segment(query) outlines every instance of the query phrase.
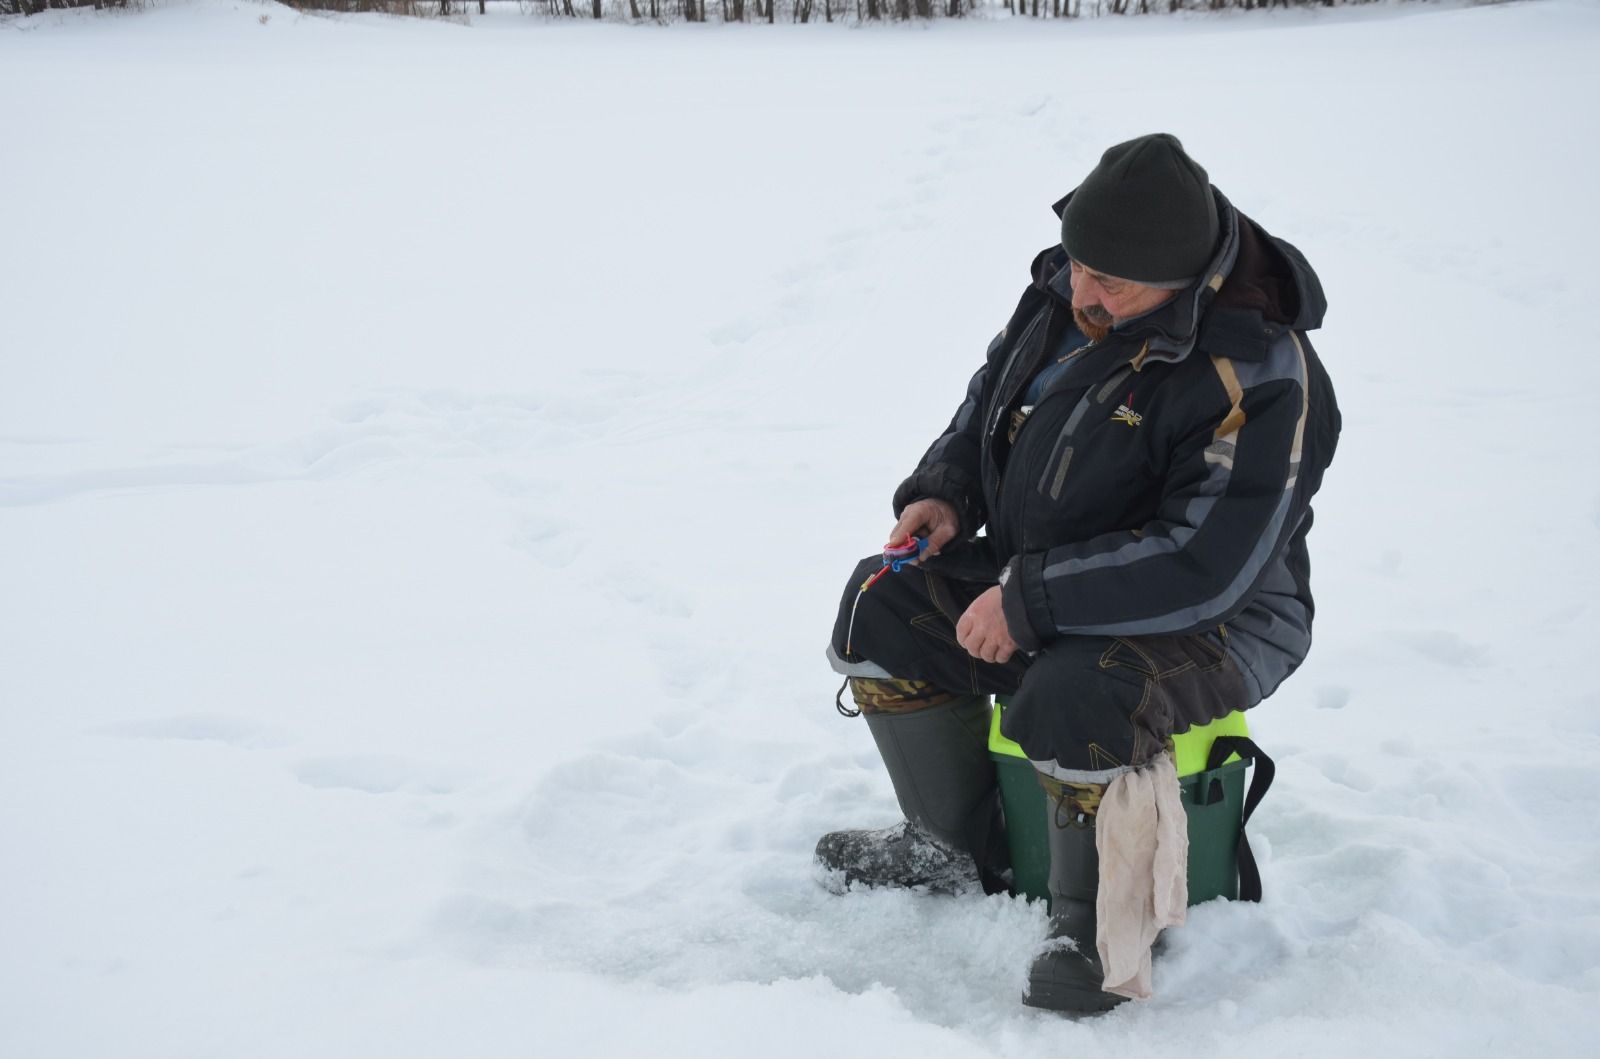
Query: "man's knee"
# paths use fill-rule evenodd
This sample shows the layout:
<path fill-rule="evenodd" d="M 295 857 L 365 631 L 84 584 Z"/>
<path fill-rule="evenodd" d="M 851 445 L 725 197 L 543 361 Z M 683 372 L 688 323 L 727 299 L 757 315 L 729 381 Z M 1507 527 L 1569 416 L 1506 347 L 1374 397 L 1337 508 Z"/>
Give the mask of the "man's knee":
<path fill-rule="evenodd" d="M 1040 653 L 1008 710 L 1004 722 L 1007 736 L 1017 741 L 1034 761 L 1057 761 L 1065 770 L 1094 772 L 1143 766 L 1166 747 L 1170 735 L 1251 705 L 1242 675 L 1224 647 L 1205 635 L 1174 637 L 1066 637 L 1050 644 Z"/>
<path fill-rule="evenodd" d="M 869 603 L 866 598 L 873 593 L 863 591 L 863 585 L 872 575 L 882 569 L 881 556 L 868 556 L 857 564 L 843 590 L 830 643 L 831 647 L 830 655 L 847 664 L 863 661 L 856 635 L 857 630 L 866 631 L 866 626 L 874 624 L 882 618 L 872 617 L 877 599 Z M 864 619 L 863 610 L 869 616 Z"/>
<path fill-rule="evenodd" d="M 844 676 L 913 679 L 956 694 L 1011 693 L 1027 662 L 1017 657 L 1004 666 L 978 661 L 961 648 L 956 639 L 956 618 L 986 586 L 978 583 L 953 581 L 925 567 L 906 567 L 897 573 L 886 573 L 863 592 L 864 581 L 883 569 L 881 557 L 874 556 L 858 564 L 842 598 L 828 654 L 835 670 Z"/>
<path fill-rule="evenodd" d="M 1008 702 L 1003 721 L 1004 734 L 1021 745 L 1030 760 L 1053 761 L 1068 772 L 1089 775 L 1110 774 L 1146 763 L 1165 743 L 1159 719 L 1150 715 L 1154 697 L 1149 681 L 1134 671 L 1107 663 L 1110 638 L 1072 636 L 1052 642 L 1037 655 L 1015 695 Z"/>

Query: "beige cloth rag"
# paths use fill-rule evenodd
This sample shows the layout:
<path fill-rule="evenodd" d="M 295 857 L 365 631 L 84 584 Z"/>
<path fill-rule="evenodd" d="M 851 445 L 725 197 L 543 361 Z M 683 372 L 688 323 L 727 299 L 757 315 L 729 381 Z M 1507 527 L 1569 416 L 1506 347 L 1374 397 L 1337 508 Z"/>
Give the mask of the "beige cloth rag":
<path fill-rule="evenodd" d="M 1105 971 L 1104 991 L 1141 1000 L 1151 997 L 1151 946 L 1162 928 L 1185 923 L 1187 903 L 1187 823 L 1172 755 L 1164 752 L 1148 766 L 1115 776 L 1101 801 L 1096 820 L 1096 843 L 1099 859 L 1096 946 Z"/>

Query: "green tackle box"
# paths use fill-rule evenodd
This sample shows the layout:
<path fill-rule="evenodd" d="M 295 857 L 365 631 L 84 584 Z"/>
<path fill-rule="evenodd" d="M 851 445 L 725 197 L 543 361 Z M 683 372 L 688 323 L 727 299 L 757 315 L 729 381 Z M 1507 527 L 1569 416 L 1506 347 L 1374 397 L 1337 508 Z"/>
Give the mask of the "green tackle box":
<path fill-rule="evenodd" d="M 1233 901 L 1239 897 L 1238 849 L 1243 817 L 1247 763 L 1234 753 L 1215 769 L 1204 768 L 1213 740 L 1220 736 L 1249 736 L 1243 712 L 1238 711 L 1174 737 L 1175 762 L 1188 824 L 1188 890 L 1190 906 L 1221 896 Z M 1046 830 L 1049 822 L 1045 797 L 1034 768 L 1018 744 L 1000 734 L 1004 703 L 998 699 L 991 714 L 988 748 L 997 770 L 1013 870 L 1014 892 L 1032 899 L 1048 899 L 1049 856 Z"/>

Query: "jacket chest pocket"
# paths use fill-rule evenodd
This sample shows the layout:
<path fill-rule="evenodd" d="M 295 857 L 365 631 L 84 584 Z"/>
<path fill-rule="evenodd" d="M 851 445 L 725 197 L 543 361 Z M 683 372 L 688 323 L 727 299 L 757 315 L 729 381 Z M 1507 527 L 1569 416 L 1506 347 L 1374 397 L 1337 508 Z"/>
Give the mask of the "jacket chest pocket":
<path fill-rule="evenodd" d="M 1134 439 L 1102 436 L 1107 427 L 1122 422 L 1137 427 L 1139 420 L 1125 402 L 1119 403 L 1115 410 L 1108 413 L 1108 407 L 1132 371 L 1127 367 L 1099 386 L 1085 391 L 1061 427 L 1036 484 L 1036 492 L 1052 501 L 1059 502 L 1064 494 L 1069 476 L 1080 449 L 1092 444 L 1098 448 L 1108 443 L 1127 442 Z"/>

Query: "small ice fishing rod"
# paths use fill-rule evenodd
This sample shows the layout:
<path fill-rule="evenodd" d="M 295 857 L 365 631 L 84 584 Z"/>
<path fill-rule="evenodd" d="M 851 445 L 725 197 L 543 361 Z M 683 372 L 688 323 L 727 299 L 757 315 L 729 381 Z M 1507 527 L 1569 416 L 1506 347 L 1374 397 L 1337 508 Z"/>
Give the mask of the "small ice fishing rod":
<path fill-rule="evenodd" d="M 887 573 L 900 571 L 907 565 L 920 558 L 930 544 L 926 537 L 908 536 L 903 542 L 887 544 L 883 551 L 883 565 L 863 582 L 853 605 L 847 631 L 846 654 L 850 654 L 853 640 L 853 626 L 861 598 L 867 590 Z"/>

